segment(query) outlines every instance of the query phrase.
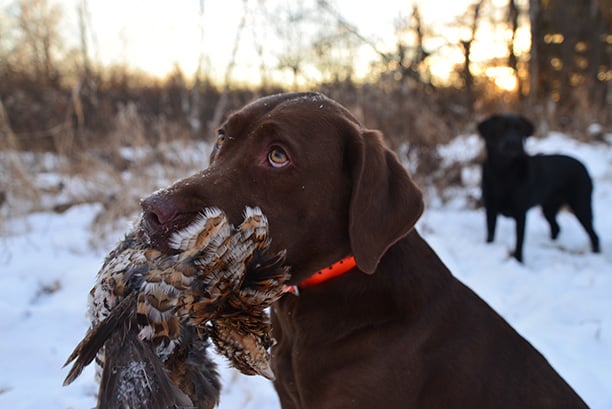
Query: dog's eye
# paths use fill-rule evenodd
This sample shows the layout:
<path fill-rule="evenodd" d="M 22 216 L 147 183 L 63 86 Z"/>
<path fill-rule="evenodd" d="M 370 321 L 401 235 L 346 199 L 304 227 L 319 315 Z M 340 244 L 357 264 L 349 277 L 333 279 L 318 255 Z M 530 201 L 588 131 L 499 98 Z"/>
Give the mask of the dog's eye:
<path fill-rule="evenodd" d="M 278 147 L 273 147 L 268 154 L 268 161 L 272 167 L 280 168 L 286 166 L 289 162 L 288 156 L 284 150 Z"/>
<path fill-rule="evenodd" d="M 216 150 L 220 149 L 225 139 L 225 135 L 223 132 L 219 132 L 217 138 L 216 142 L 215 147 Z"/>

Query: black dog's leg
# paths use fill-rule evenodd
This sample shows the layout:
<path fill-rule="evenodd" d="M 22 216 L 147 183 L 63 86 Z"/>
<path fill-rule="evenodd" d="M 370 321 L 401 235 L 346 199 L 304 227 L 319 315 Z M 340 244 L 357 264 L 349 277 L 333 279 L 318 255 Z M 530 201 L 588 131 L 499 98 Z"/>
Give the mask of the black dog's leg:
<path fill-rule="evenodd" d="M 516 222 L 516 243 L 515 250 L 513 255 L 516 259 L 518 261 L 522 263 L 523 261 L 523 256 L 522 251 L 524 238 L 526 218 L 526 211 L 518 214 L 514 217 Z"/>
<path fill-rule="evenodd" d="M 486 243 L 490 243 L 493 242 L 496 228 L 497 214 L 496 210 L 491 207 L 487 207 L 486 210 L 487 233 Z"/>
<path fill-rule="evenodd" d="M 556 216 L 561 206 L 560 204 L 554 203 L 546 203 L 542 205 L 543 213 L 550 226 L 550 235 L 553 240 L 557 239 L 560 231 L 560 228 L 556 220 Z"/>
<path fill-rule="evenodd" d="M 575 215 L 587 233 L 590 239 L 591 243 L 592 251 L 595 253 L 600 253 L 600 248 L 599 239 L 593 227 L 592 216 L 592 210 L 590 200 L 588 203 L 570 204 L 570 208 L 571 207 Z"/>
<path fill-rule="evenodd" d="M 588 232 L 591 242 L 592 247 L 592 251 L 595 253 L 600 253 L 600 248 L 599 239 L 597 235 L 592 228 Z"/>

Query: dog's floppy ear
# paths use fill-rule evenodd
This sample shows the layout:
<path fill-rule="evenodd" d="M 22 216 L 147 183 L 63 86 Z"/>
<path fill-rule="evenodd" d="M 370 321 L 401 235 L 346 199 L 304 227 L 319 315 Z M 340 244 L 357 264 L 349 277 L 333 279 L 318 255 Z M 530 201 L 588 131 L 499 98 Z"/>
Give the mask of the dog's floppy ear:
<path fill-rule="evenodd" d="M 350 150 L 353 181 L 353 187 L 349 215 L 349 233 L 351 248 L 359 269 L 369 274 L 374 273 L 381 258 L 388 249 L 411 230 L 423 211 L 422 193 L 412 180 L 394 153 L 385 146 L 381 134 L 376 131 L 364 130 L 353 144 Z"/>
<path fill-rule="evenodd" d="M 485 138 L 490 135 L 495 134 L 495 129 L 499 121 L 498 115 L 493 115 L 478 124 L 477 128 L 480 135 Z"/>
<path fill-rule="evenodd" d="M 517 121 L 519 125 L 521 132 L 524 138 L 528 138 L 527 137 L 532 135 L 534 131 L 534 127 L 532 123 L 528 120 L 522 116 L 518 116 Z"/>

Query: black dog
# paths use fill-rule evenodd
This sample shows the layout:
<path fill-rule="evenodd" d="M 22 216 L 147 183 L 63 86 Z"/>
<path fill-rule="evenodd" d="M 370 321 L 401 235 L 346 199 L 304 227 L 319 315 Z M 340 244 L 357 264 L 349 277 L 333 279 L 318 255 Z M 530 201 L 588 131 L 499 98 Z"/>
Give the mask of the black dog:
<path fill-rule="evenodd" d="M 528 120 L 518 115 L 506 114 L 492 116 L 478 124 L 478 131 L 485 140 L 487 156 L 482 168 L 482 196 L 486 209 L 487 231 L 487 242 L 493 242 L 498 213 L 516 220 L 516 243 L 514 257 L 519 261 L 524 260 L 522 251 L 527 209 L 540 204 L 544 215 L 550 226 L 552 239 L 557 239 L 560 229 L 555 217 L 562 206 L 568 205 L 588 234 L 593 252 L 600 252 L 599 239 L 593 228 L 591 200 L 593 185 L 590 177 L 584 165 L 574 158 L 563 155 L 543 155 L 529 156 L 524 149 L 524 140 L 533 133 L 534 127 Z"/>

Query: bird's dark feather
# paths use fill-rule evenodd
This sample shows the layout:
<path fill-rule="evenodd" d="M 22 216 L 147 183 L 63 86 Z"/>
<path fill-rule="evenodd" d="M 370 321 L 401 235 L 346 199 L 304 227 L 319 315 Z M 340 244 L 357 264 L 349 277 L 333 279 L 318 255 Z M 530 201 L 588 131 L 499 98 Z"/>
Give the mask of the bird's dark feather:
<path fill-rule="evenodd" d="M 81 374 L 82 370 L 94 360 L 97 354 L 111 336 L 116 333 L 119 327 L 132 321 L 128 317 L 135 314 L 135 308 L 137 297 L 137 293 L 133 292 L 125 298 L 113 309 L 108 317 L 96 325 L 88 332 L 86 336 L 77 346 L 71 354 L 64 365 L 66 366 L 73 361 L 75 361 L 72 367 L 64 381 L 64 386 L 71 383 Z"/>

